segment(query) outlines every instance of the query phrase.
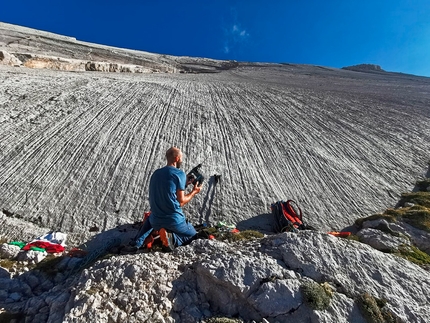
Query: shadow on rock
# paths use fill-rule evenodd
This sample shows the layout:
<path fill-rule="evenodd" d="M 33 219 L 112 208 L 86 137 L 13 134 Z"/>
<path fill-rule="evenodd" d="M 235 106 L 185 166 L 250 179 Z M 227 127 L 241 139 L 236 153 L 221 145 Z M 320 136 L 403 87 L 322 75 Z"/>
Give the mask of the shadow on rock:
<path fill-rule="evenodd" d="M 131 224 L 126 224 L 118 226 L 109 230 L 104 231 L 94 235 L 91 239 L 81 244 L 78 248 L 91 252 L 104 247 L 108 241 L 113 240 L 117 240 L 118 244 L 128 244 L 136 235 L 140 227 L 141 223 L 137 223 Z"/>
<path fill-rule="evenodd" d="M 418 181 L 411 192 L 418 192 L 422 190 L 422 188 Z M 427 179 L 429 179 L 430 177 L 430 164 L 429 164 L 425 177 Z"/>
<path fill-rule="evenodd" d="M 273 215 L 270 213 L 263 213 L 265 214 L 260 214 L 252 218 L 244 220 L 238 223 L 237 224 L 237 228 L 241 231 L 250 230 L 254 230 L 260 232 L 264 234 L 276 234 L 273 230 Z"/>

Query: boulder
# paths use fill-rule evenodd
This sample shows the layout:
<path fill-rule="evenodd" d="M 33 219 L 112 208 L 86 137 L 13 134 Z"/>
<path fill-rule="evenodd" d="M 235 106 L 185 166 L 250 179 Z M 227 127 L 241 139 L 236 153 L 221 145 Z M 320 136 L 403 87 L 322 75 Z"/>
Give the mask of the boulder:
<path fill-rule="evenodd" d="M 412 244 L 421 250 L 429 254 L 430 254 L 430 233 L 426 231 L 417 228 L 403 221 L 399 221 L 394 223 L 389 222 L 384 219 L 377 219 L 375 220 L 367 221 L 363 222 L 362 226 L 365 230 L 365 228 L 370 228 L 377 229 L 385 233 L 395 237 L 401 237 L 410 240 L 405 244 L 409 245 Z M 365 239 L 361 241 L 367 243 Z M 402 241 L 402 239 L 398 239 L 398 241 Z"/>
<path fill-rule="evenodd" d="M 17 58 L 13 55 L 6 51 L 2 50 L 0 52 L 0 64 L 16 66 L 18 66 L 22 65 L 22 62 Z"/>
<path fill-rule="evenodd" d="M 36 251 L 32 250 L 27 250 L 29 251 L 20 251 L 17 257 L 17 260 L 20 261 L 25 261 L 34 264 L 36 264 L 42 261 L 47 255 L 47 253 L 45 252 Z"/>
<path fill-rule="evenodd" d="M 360 238 L 360 242 L 367 244 L 376 249 L 385 252 L 393 252 L 397 250 L 402 246 L 409 245 L 411 244 L 409 240 L 405 238 L 401 237 L 397 237 L 379 230 L 370 228 L 366 228 L 359 231 L 356 235 Z"/>
<path fill-rule="evenodd" d="M 8 259 L 12 259 L 16 258 L 21 248 L 18 246 L 12 245 L 6 244 L 8 243 L 4 243 L 0 245 L 0 257 L 3 258 Z"/>

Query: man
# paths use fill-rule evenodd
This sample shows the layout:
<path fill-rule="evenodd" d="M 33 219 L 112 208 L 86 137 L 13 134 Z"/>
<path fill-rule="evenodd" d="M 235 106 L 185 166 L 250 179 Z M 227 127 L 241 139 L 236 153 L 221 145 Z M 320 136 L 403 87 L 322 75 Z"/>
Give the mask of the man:
<path fill-rule="evenodd" d="M 151 176 L 149 188 L 149 198 L 151 213 L 149 217 L 145 222 L 138 233 L 136 241 L 131 243 L 138 249 L 142 246 L 147 236 L 151 233 L 152 229 L 159 230 L 160 237 L 164 249 L 172 251 L 175 247 L 189 243 L 196 238 L 197 233 L 192 224 L 187 221 L 181 207 L 188 203 L 193 197 L 201 191 L 201 186 L 196 182 L 191 192 L 185 195 L 185 189 L 189 182 L 185 173 L 179 169 L 182 163 L 183 154 L 178 147 L 172 147 L 166 151 L 167 165 L 155 171 Z"/>

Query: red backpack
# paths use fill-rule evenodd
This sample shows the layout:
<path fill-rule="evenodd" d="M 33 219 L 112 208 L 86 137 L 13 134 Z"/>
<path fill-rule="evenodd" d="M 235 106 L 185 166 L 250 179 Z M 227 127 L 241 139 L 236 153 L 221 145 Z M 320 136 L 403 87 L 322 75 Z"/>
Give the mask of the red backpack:
<path fill-rule="evenodd" d="M 305 226 L 302 220 L 302 211 L 295 201 L 291 200 L 285 201 L 279 201 L 275 203 L 271 204 L 271 209 L 274 220 L 273 225 L 274 231 L 279 233 L 289 231 L 304 230 Z"/>

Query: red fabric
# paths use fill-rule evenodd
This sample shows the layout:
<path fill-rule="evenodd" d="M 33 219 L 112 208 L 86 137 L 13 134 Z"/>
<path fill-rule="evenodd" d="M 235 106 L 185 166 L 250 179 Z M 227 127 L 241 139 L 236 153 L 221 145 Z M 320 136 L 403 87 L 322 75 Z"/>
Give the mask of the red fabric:
<path fill-rule="evenodd" d="M 143 246 L 145 246 L 149 249 L 151 249 L 155 240 L 159 238 L 159 231 L 155 230 L 154 229 L 145 240 Z"/>
<path fill-rule="evenodd" d="M 151 213 L 151 211 L 147 212 L 144 212 L 143 222 L 145 222 L 149 217 Z"/>
<path fill-rule="evenodd" d="M 75 257 L 82 258 L 87 255 L 87 251 L 79 249 L 80 248 L 73 248 L 68 252 L 69 257 Z"/>
<path fill-rule="evenodd" d="M 31 250 L 29 249 L 33 246 L 45 249 L 48 253 L 59 253 L 64 251 L 65 249 L 64 247 L 58 244 L 54 244 L 49 242 L 41 241 L 36 241 L 31 243 L 30 243 L 23 247 L 23 250 Z"/>
<path fill-rule="evenodd" d="M 295 228 L 302 224 L 301 217 L 302 219 L 302 213 L 300 208 L 298 208 L 300 213 L 298 216 L 296 213 L 290 204 L 290 203 L 294 201 L 290 200 L 289 200 L 286 202 L 281 204 L 282 209 L 283 211 L 284 217 L 292 223 Z"/>

